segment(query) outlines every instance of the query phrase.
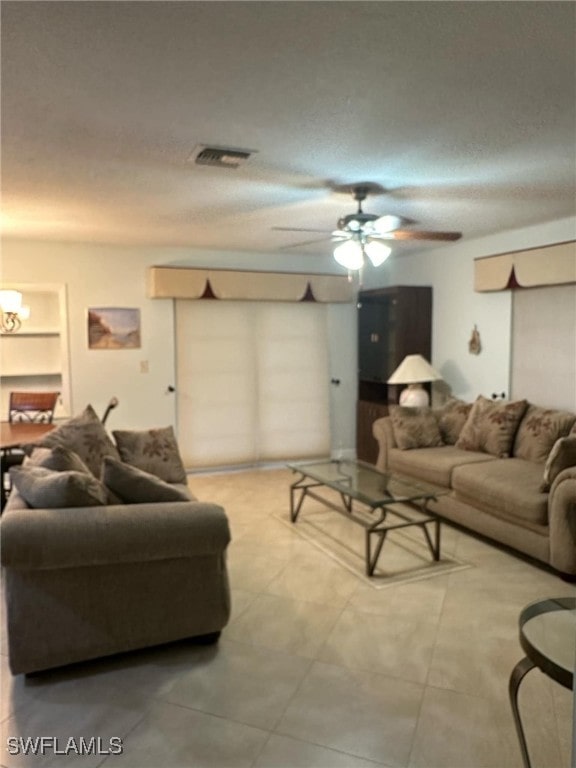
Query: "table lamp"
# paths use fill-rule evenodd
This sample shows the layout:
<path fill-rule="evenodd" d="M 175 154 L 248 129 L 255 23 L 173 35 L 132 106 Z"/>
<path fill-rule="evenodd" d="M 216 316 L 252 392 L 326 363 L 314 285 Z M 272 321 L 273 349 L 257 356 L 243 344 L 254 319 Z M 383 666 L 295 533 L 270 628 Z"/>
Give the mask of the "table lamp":
<path fill-rule="evenodd" d="M 429 405 L 429 396 L 427 391 L 422 387 L 422 383 L 441 380 L 442 376 L 435 370 L 425 358 L 418 354 L 406 356 L 402 362 L 387 381 L 388 384 L 404 384 L 408 385 L 401 393 L 399 401 L 400 405 L 410 407 L 424 407 Z"/>

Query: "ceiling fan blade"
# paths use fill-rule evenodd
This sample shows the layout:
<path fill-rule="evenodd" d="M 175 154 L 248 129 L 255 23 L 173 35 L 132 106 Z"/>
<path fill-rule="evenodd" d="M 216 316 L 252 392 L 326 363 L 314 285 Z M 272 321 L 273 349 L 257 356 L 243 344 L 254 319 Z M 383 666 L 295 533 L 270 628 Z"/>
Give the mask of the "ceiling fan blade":
<path fill-rule="evenodd" d="M 272 227 L 271 229 L 275 231 L 298 232 L 315 232 L 329 234 L 331 233 L 331 230 L 320 229 L 312 228 L 304 228 L 282 227 Z"/>
<path fill-rule="evenodd" d="M 403 240 L 420 240 L 443 241 L 454 241 L 462 238 L 462 233 L 458 232 L 446 232 L 407 230 L 397 230 L 392 232 L 374 236 L 378 239 Z"/>
<path fill-rule="evenodd" d="M 285 245 L 280 247 L 280 250 L 283 250 L 292 248 L 301 247 L 312 244 L 321 242 L 325 242 L 328 238 L 325 237 L 321 238 L 317 238 L 312 240 L 301 242 Z"/>

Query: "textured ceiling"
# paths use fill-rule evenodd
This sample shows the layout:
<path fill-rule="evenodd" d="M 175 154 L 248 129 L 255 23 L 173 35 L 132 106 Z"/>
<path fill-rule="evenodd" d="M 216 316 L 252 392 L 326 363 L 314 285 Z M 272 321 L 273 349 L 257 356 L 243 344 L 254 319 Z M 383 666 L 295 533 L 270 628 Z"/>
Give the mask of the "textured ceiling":
<path fill-rule="evenodd" d="M 576 128 L 575 3 L 563 2 L 16 2 L 2 1 L 2 180 L 4 232 L 9 235 L 102 242 L 158 244 L 269 252 L 316 237 L 312 234 L 272 231 L 273 226 L 333 229 L 339 217 L 354 210 L 352 198 L 336 190 L 342 185 L 369 180 L 387 190 L 364 204 L 368 212 L 407 216 L 421 229 L 460 230 L 466 238 L 576 215 Z M 234 170 L 195 166 L 189 158 L 198 143 L 257 149 L 245 167 Z M 303 247 L 302 252 L 325 253 L 327 241 Z M 402 243 L 395 250 L 431 247 Z"/>

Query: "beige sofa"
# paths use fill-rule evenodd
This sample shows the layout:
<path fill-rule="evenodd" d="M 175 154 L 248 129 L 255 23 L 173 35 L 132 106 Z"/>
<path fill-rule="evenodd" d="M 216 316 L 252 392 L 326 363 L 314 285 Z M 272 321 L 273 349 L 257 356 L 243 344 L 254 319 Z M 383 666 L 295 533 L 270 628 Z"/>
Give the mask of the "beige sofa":
<path fill-rule="evenodd" d="M 27 673 L 187 638 L 198 638 L 203 642 L 215 641 L 230 618 L 230 594 L 225 556 L 231 535 L 226 514 L 220 506 L 196 500 L 188 488 L 172 429 L 115 433 L 115 446 L 90 407 L 53 432 L 45 447 L 34 446 L 29 460 L 19 469 L 10 470 L 15 482 L 0 522 L 1 556 L 6 605 L 9 665 L 12 673 Z"/>
<path fill-rule="evenodd" d="M 511 440 L 509 455 L 503 458 L 483 450 L 471 450 L 471 445 L 461 438 L 464 427 L 469 426 L 464 413 L 458 425 L 453 421 L 451 438 L 442 431 L 442 409 L 433 413 L 440 426 L 441 440 L 425 438 L 426 447 L 410 447 L 418 444 L 418 439 L 401 449 L 397 443 L 398 432 L 394 423 L 402 409 L 373 423 L 373 433 L 379 445 L 378 468 L 383 471 L 393 471 L 451 490 L 430 504 L 430 508 L 444 518 L 510 547 L 550 566 L 561 574 L 571 577 L 576 576 L 576 466 L 558 467 L 555 478 L 549 454 L 569 446 L 575 466 L 576 414 L 547 410 L 528 404 Z M 546 470 L 552 482 L 549 490 L 544 488 L 543 477 Z"/>
<path fill-rule="evenodd" d="M 225 555 L 230 536 L 225 510 L 217 505 L 195 501 L 57 509 L 29 509 L 13 490 L 1 522 L 2 550 L 6 601 L 9 662 L 12 674 L 33 672 L 89 659 L 196 636 L 214 640 L 230 618 L 230 598 Z"/>

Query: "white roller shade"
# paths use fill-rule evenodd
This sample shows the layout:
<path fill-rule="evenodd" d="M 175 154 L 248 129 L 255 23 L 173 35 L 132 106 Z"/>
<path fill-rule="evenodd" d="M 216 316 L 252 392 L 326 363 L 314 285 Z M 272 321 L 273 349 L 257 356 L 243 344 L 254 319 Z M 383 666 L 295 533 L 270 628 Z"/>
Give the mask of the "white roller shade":
<path fill-rule="evenodd" d="M 221 466 L 313 456 L 327 456 L 330 451 L 329 406 L 329 373 L 327 349 L 326 306 L 314 304 L 286 304 L 262 302 L 179 301 L 176 306 L 178 431 L 180 447 L 187 467 Z"/>

